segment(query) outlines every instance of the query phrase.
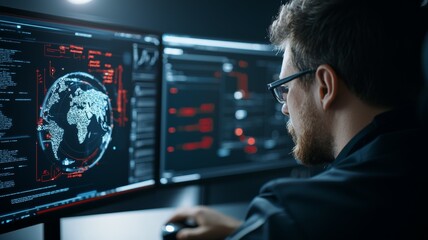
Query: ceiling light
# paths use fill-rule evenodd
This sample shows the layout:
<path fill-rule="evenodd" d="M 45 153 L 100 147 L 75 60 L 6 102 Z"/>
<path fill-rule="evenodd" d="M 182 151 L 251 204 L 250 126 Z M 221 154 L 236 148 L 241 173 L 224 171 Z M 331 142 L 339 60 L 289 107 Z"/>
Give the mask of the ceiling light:
<path fill-rule="evenodd" d="M 67 0 L 71 3 L 76 4 L 85 4 L 90 2 L 93 0 Z"/>

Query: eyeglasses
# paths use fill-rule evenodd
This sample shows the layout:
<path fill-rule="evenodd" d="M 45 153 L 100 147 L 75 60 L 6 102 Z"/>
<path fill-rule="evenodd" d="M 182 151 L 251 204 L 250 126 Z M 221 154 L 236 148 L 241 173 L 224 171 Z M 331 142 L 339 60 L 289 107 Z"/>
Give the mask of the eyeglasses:
<path fill-rule="evenodd" d="M 288 86 L 284 86 L 284 84 L 289 82 L 306 74 L 313 73 L 317 70 L 313 69 L 309 69 L 311 70 L 307 70 L 299 72 L 287 77 L 280 79 L 268 84 L 267 85 L 268 90 L 270 90 L 279 103 L 283 104 L 285 103 L 286 95 L 287 95 L 289 90 Z"/>

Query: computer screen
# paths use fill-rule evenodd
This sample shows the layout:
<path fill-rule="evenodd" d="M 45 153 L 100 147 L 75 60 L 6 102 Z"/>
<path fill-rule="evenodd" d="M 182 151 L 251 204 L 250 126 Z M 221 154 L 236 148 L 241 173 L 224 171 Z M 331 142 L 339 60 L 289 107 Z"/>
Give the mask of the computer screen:
<path fill-rule="evenodd" d="M 160 175 L 160 182 L 164 184 L 224 176 L 283 167 L 297 166 L 291 154 L 293 143 L 286 130 L 285 124 L 287 119 L 281 112 L 281 106 L 266 88 L 267 83 L 278 79 L 283 57 L 268 44 L 256 43 L 164 34 L 163 39 L 163 80 L 162 89 Z"/>
<path fill-rule="evenodd" d="M 43 214 L 99 199 L 103 199 L 123 193 L 149 187 L 155 183 L 154 163 L 157 155 L 158 110 L 161 42 L 160 34 L 127 29 L 118 26 L 74 20 L 5 8 L 1 8 L 0 21 L 0 228 L 5 231 L 15 223 L 25 219 L 32 219 Z"/>

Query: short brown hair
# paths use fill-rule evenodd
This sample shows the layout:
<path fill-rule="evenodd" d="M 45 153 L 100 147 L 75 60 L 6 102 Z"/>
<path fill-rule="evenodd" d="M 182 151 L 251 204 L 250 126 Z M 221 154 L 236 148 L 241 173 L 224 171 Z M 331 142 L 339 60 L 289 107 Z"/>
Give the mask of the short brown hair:
<path fill-rule="evenodd" d="M 367 103 L 378 106 L 393 107 L 414 102 L 423 83 L 421 75 L 421 61 L 420 56 L 425 27 L 421 27 L 422 19 L 419 1 L 411 0 L 291 0 L 283 5 L 277 18 L 270 27 L 270 38 L 272 43 L 281 48 L 286 39 L 290 41 L 292 61 L 299 70 L 312 69 L 321 64 L 329 64 L 343 80 L 350 90 Z"/>

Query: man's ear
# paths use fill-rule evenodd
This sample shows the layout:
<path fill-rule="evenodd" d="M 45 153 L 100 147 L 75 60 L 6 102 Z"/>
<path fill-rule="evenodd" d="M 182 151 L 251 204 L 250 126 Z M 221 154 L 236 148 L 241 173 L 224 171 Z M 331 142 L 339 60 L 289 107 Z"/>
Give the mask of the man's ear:
<path fill-rule="evenodd" d="M 324 110 L 329 109 L 334 102 L 337 96 L 339 89 L 339 80 L 337 75 L 335 71 L 331 66 L 326 64 L 321 64 L 317 69 L 315 74 L 316 76 L 316 81 L 318 81 L 319 100 Z"/>

